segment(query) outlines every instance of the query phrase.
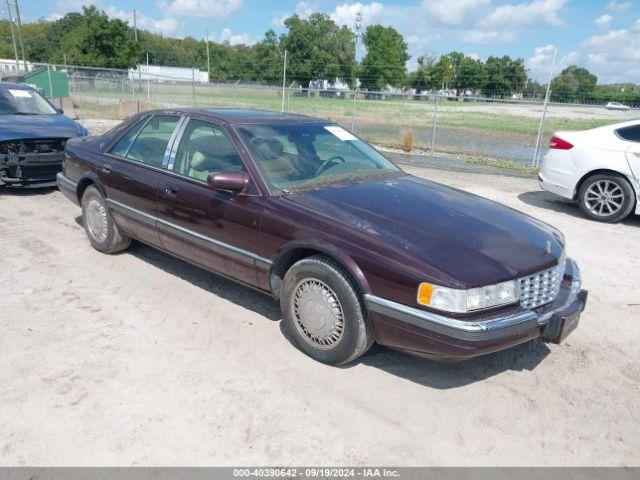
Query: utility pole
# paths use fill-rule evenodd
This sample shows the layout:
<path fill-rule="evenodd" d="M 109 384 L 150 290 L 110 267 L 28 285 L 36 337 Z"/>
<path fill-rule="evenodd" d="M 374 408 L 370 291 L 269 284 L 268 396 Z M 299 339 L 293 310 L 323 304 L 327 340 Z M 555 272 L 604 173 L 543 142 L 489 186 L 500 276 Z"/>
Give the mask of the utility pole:
<path fill-rule="evenodd" d="M 361 22 L 362 16 L 362 11 L 358 10 L 356 14 L 355 29 L 355 46 L 354 61 L 357 66 L 357 62 L 358 44 L 362 26 Z M 351 131 L 354 131 L 355 125 L 356 100 L 357 94 L 357 77 L 356 80 L 356 85 L 353 92 L 353 98 L 351 126 Z"/>
<path fill-rule="evenodd" d="M 207 65 L 208 81 L 210 81 L 210 52 L 209 41 L 209 37 L 208 28 L 206 31 L 206 49 L 207 61 Z"/>
<path fill-rule="evenodd" d="M 19 7 L 18 0 L 14 0 L 15 9 L 16 13 L 16 17 L 18 30 L 18 37 L 20 45 L 21 53 L 23 61 L 24 70 L 27 71 L 27 63 L 21 32 L 21 19 Z"/>
<path fill-rule="evenodd" d="M 287 61 L 287 51 L 286 48 L 284 53 L 283 70 L 282 91 L 282 97 L 281 112 L 284 112 L 285 100 L 286 77 Z"/>
<path fill-rule="evenodd" d="M 13 43 L 15 56 L 16 68 L 18 74 L 19 68 L 19 60 L 15 34 L 12 15 L 9 0 L 6 0 L 7 12 L 10 25 L 11 32 Z"/>
<path fill-rule="evenodd" d="M 138 39 L 137 20 L 136 8 L 133 11 L 133 15 L 134 33 L 134 38 L 137 43 Z"/>

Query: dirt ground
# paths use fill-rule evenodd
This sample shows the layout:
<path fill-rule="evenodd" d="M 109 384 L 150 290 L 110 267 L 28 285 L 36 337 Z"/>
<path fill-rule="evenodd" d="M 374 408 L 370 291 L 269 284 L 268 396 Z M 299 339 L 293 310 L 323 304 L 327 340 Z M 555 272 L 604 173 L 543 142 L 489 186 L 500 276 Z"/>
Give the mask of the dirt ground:
<path fill-rule="evenodd" d="M 80 210 L 56 191 L 0 193 L 0 238 L 3 248 L 0 282 L 3 286 L 0 331 L 0 465 L 222 465 L 255 464 L 306 465 L 640 465 L 640 300 L 638 293 L 640 258 L 640 216 L 615 226 L 585 220 L 573 205 L 540 191 L 532 179 L 408 167 L 411 172 L 497 200 L 562 228 L 568 240 L 568 253 L 579 262 L 591 298 L 578 329 L 560 346 L 536 342 L 461 364 L 442 365 L 376 347 L 354 365 L 337 369 L 314 362 L 295 349 L 280 332 L 278 307 L 271 299 L 139 244 L 116 256 L 102 255 L 90 247 L 79 221 Z"/>

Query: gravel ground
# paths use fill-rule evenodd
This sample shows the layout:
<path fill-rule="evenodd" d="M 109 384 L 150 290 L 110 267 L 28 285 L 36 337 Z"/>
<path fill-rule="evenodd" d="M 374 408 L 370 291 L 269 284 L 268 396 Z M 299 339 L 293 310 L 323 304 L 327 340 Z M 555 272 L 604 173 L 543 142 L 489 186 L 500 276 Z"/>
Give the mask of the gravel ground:
<path fill-rule="evenodd" d="M 411 172 L 494 199 L 559 226 L 567 236 L 569 254 L 579 262 L 591 298 L 578 329 L 560 347 L 536 342 L 460 364 L 440 365 L 376 346 L 356 364 L 337 369 L 314 362 L 292 347 L 280 331 L 278 306 L 269 298 L 139 244 L 120 254 L 108 256 L 91 249 L 80 223 L 80 211 L 57 191 L 0 193 L 0 238 L 5 249 L 0 277 L 4 289 L 0 317 L 0 465 L 235 465 L 240 464 L 431 465 L 640 465 L 640 302 L 638 294 L 640 255 L 640 216 L 612 226 L 585 220 L 573 205 L 538 190 L 535 180 L 494 175 L 405 167 Z"/>

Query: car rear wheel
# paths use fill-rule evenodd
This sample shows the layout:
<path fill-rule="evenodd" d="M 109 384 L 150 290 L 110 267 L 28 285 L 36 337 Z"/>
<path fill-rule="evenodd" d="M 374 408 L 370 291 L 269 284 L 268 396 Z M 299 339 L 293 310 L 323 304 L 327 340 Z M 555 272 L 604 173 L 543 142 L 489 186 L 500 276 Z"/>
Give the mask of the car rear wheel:
<path fill-rule="evenodd" d="M 120 233 L 108 210 L 105 200 L 98 189 L 93 186 L 89 186 L 82 195 L 82 214 L 84 227 L 88 237 L 93 247 L 97 250 L 104 253 L 114 253 L 125 249 L 132 243 L 130 238 Z"/>
<path fill-rule="evenodd" d="M 280 302 L 286 329 L 293 337 L 298 348 L 314 359 L 327 364 L 338 365 L 349 363 L 365 353 L 373 342 L 373 335 L 368 318 L 356 286 L 348 273 L 336 262 L 326 257 L 318 255 L 303 259 L 294 264 L 285 275 L 282 286 Z"/>
<path fill-rule="evenodd" d="M 621 221 L 629 215 L 635 206 L 635 194 L 633 188 L 623 176 L 613 174 L 596 174 L 586 179 L 582 184 L 578 193 L 578 200 L 581 208 L 584 213 L 591 218 L 598 221 L 612 223 Z"/>

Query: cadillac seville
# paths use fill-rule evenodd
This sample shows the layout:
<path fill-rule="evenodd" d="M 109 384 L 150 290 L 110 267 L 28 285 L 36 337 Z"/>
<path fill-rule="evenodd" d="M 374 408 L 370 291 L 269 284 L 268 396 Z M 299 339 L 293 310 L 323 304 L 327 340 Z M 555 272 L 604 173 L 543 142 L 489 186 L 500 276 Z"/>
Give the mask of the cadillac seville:
<path fill-rule="evenodd" d="M 331 364 L 347 364 L 365 353 L 373 342 L 437 360 L 454 361 L 490 353 L 536 339 L 559 343 L 576 328 L 587 299 L 576 263 L 566 256 L 565 238 L 560 231 L 536 219 L 492 201 L 407 174 L 370 145 L 334 123 L 317 118 L 255 110 L 223 109 L 170 109 L 140 113 L 101 136 L 77 138 L 67 141 L 63 171 L 56 178 L 61 191 L 82 209 L 83 222 L 90 243 L 100 252 L 111 253 L 126 249 L 132 238 L 216 273 L 272 295 L 280 302 L 283 320 L 299 348 L 314 359 Z"/>

